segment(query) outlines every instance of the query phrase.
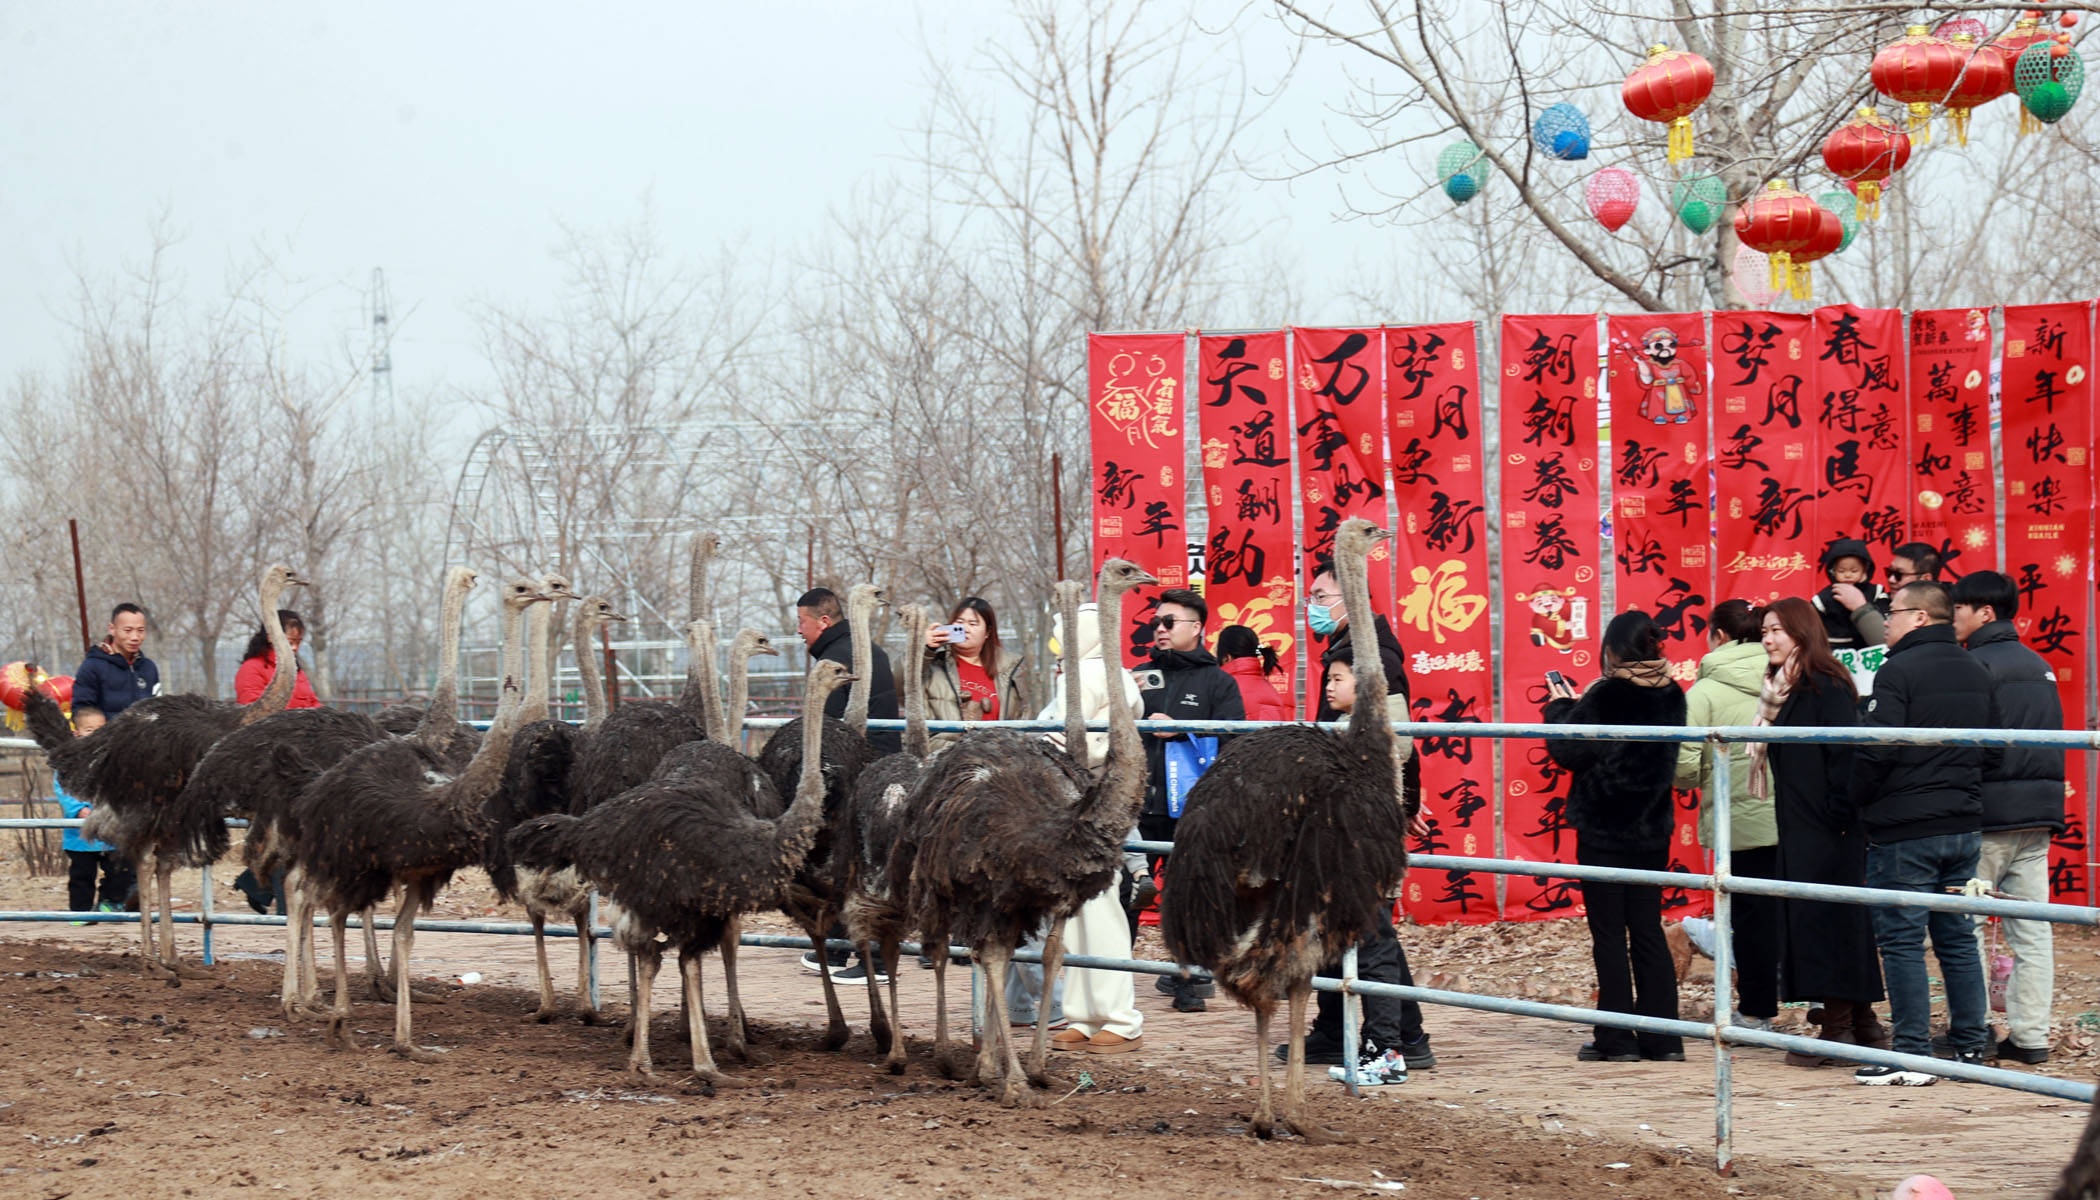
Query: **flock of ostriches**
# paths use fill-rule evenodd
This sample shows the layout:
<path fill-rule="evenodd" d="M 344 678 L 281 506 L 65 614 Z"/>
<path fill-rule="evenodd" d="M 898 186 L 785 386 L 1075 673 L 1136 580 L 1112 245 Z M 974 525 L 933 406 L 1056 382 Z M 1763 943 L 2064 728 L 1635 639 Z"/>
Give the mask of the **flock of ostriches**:
<path fill-rule="evenodd" d="M 830 692 L 852 685 L 845 721 L 805 715 L 780 730 L 754 759 L 739 752 L 751 656 L 776 653 L 763 635 L 746 629 L 730 642 L 727 705 L 718 686 L 706 580 L 715 539 L 697 536 L 692 558 L 689 674 L 677 701 L 626 701 L 609 711 L 591 647 L 604 623 L 626 619 L 601 597 L 580 598 L 571 636 L 588 710 L 581 727 L 548 719 L 555 603 L 579 599 L 558 576 L 504 584 L 502 703 L 485 735 L 455 717 L 460 618 L 476 573 L 454 566 L 444 579 L 442 667 L 428 707 L 394 706 L 371 717 L 327 708 L 286 710 L 294 673 L 280 670 L 262 697 L 245 707 L 194 695 L 163 695 L 133 705 L 92 736 L 75 738 L 57 705 L 32 691 L 28 722 L 65 790 L 94 804 L 85 835 L 110 842 L 139 866 L 143 967 L 171 984 L 206 973 L 176 958 L 169 898 L 173 871 L 213 863 L 229 848 L 227 817 L 247 818 L 246 864 L 264 880 L 283 870 L 289 910 L 282 1002 L 288 1016 L 327 1016 L 327 1041 L 351 1049 L 347 918 L 361 913 L 370 984 L 397 1012 L 392 1051 L 421 1062 L 433 1057 L 411 1039 L 413 924 L 457 870 L 481 866 L 541 931 L 550 915 L 579 926 L 576 1016 L 596 1022 L 584 983 L 593 888 L 630 966 L 629 1069 L 652 1078 L 648 1000 L 666 948 L 677 951 L 694 1075 L 716 1085 L 737 1082 L 717 1068 L 706 1027 L 701 958 L 718 951 L 728 1000 L 726 1053 L 751 1061 L 735 966 L 741 917 L 778 908 L 820 940 L 837 919 L 890 978 L 887 1006 L 869 972 L 870 1032 L 891 1073 L 905 1070 L 905 1040 L 896 1025 L 899 943 L 916 933 L 928 946 L 967 945 L 983 971 L 990 1013 L 1003 1014 L 1007 962 L 1029 932 L 1048 925 L 1044 990 L 1055 981 L 1064 920 L 1113 880 L 1143 795 L 1146 766 L 1135 714 L 1114 686 L 1106 761 L 1092 769 L 1077 687 L 1067 687 L 1064 744 L 1006 729 L 977 730 L 930 754 L 920 673 L 929 613 L 901 605 L 913 658 L 904 672 L 908 726 L 902 753 L 877 757 L 866 742 L 871 615 L 884 596 L 865 584 L 849 594 L 855 668 L 819 662 L 807 678 L 803 713 L 819 715 Z M 1358 715 L 1343 734 L 1298 724 L 1267 727 L 1232 740 L 1188 798 L 1161 918 L 1167 946 L 1181 961 L 1202 965 L 1257 1016 L 1261 1084 L 1254 1132 L 1274 1132 L 1267 1041 L 1279 1001 L 1289 1001 L 1290 1041 L 1282 1123 L 1315 1141 L 1344 1137 L 1303 1117 L 1303 1031 L 1313 972 L 1376 925 L 1405 873 L 1405 807 L 1396 782 L 1406 744 L 1380 719 L 1386 686 L 1374 639 L 1354 639 Z M 971 1076 L 1009 1105 L 1047 1083 L 1044 1027 L 1037 1026 L 1028 1070 L 1003 1019 L 985 1028 Z M 1350 611 L 1370 611 L 1364 560 L 1387 532 L 1355 519 L 1339 530 L 1335 556 Z M 1157 581 L 1130 562 L 1108 560 L 1098 578 L 1100 645 L 1120 645 L 1124 594 Z M 274 614 L 297 574 L 276 564 L 262 574 L 260 608 L 278 663 L 294 657 Z M 328 913 L 336 972 L 332 1006 L 323 1007 L 315 964 L 314 914 Z M 935 1062 L 951 1075 L 944 954 L 936 951 Z M 397 890 L 390 979 L 382 968 L 371 915 Z M 849 1036 L 827 968 L 825 1048 L 838 1050 Z M 543 937 L 536 937 L 542 1021 L 560 1016 Z M 1076 630 L 1085 585 L 1064 581 L 1055 591 L 1065 630 Z M 1069 635 L 1062 670 L 1078 677 Z"/>

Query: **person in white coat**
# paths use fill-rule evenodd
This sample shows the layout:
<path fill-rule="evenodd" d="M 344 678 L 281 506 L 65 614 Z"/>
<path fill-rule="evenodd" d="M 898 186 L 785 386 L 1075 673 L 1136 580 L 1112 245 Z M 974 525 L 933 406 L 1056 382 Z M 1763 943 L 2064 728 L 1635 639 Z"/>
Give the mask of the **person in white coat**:
<path fill-rule="evenodd" d="M 1064 971 L 1057 990 L 1065 1026 L 1053 1034 L 1051 1045 L 1056 1050 L 1109 1054 L 1124 1053 L 1141 1047 L 1143 1017 L 1135 1002 L 1134 977 L 1127 972 L 1071 968 Z M 1082 905 L 1066 926 L 1065 951 L 1069 954 L 1129 959 L 1132 953 L 1132 932 L 1122 905 L 1119 879 Z M 1083 714 L 1088 723 L 1106 720 L 1109 706 L 1109 666 L 1101 653 L 1095 605 L 1081 607 L 1076 645 Z M 1105 768 L 1108 734 L 1088 733 L 1088 760 L 1097 779 Z M 1062 720 L 1067 680 L 1060 673 L 1049 701 L 1038 720 Z M 1113 671 L 1127 703 L 1135 707 L 1140 699 L 1138 684 L 1129 671 L 1118 666 Z M 1052 656 L 1061 654 L 1062 617 L 1053 622 Z M 1063 734 L 1045 735 L 1062 745 Z M 1040 992 L 1039 967 L 1034 986 Z"/>

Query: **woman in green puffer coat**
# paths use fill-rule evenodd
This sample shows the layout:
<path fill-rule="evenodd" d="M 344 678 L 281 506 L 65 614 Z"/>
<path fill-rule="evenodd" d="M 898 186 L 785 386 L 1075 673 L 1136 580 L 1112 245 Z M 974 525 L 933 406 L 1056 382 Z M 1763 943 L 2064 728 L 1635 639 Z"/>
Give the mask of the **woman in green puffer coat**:
<path fill-rule="evenodd" d="M 1760 690 L 1769 660 L 1760 640 L 1759 615 L 1746 600 L 1732 599 L 1717 605 L 1709 617 L 1710 648 L 1687 695 L 1687 726 L 1745 726 L 1757 723 Z M 1675 781 L 1678 788 L 1700 788 L 1699 839 L 1704 846 L 1713 846 L 1712 778 L 1718 760 L 1724 752 L 1730 776 L 1731 871 L 1734 875 L 1764 878 L 1778 877 L 1776 813 L 1769 786 L 1752 795 L 1750 750 L 1745 743 L 1721 749 L 1706 743 L 1683 743 L 1680 749 Z M 1733 897 L 1733 943 L 1738 983 L 1738 1016 L 1751 1024 L 1767 1023 L 1778 1013 L 1779 901 L 1768 897 L 1737 895 Z"/>

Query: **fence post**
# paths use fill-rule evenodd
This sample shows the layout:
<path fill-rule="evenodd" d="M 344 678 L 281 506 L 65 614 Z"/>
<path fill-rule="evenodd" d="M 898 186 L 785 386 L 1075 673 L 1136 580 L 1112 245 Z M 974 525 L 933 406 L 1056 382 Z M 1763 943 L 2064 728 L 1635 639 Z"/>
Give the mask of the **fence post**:
<path fill-rule="evenodd" d="M 1731 804 L 1732 768 L 1728 744 L 1715 740 L 1706 744 L 1713 757 L 1711 808 L 1714 891 L 1714 961 L 1715 1085 L 1716 1165 L 1719 1176 L 1732 1176 L 1732 1048 L 1722 1035 L 1732 1021 L 1734 1010 L 1734 989 L 1732 985 L 1732 904 L 1730 891 L 1732 847 Z"/>
<path fill-rule="evenodd" d="M 205 966 L 215 965 L 213 938 L 213 883 L 209 863 L 200 870 L 200 923 L 202 927 L 202 960 Z"/>
<path fill-rule="evenodd" d="M 601 1007 L 601 995 L 598 953 L 599 949 L 595 933 L 598 924 L 599 898 L 598 891 L 594 888 L 588 892 L 588 905 L 585 930 L 579 934 L 589 933 L 587 970 L 588 978 L 588 1002 L 593 1011 Z"/>
<path fill-rule="evenodd" d="M 1344 952 L 1341 967 L 1343 984 L 1342 1007 L 1342 1064 L 1345 1086 L 1350 1096 L 1358 1097 L 1358 1062 L 1359 1058 L 1361 997 L 1354 990 L 1358 977 L 1358 949 L 1353 945 Z"/>

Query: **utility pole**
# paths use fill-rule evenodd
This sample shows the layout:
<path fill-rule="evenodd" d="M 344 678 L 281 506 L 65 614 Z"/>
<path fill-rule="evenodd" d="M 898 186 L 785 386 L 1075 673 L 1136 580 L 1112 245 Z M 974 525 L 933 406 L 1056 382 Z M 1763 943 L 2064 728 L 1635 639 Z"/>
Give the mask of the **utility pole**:
<path fill-rule="evenodd" d="M 373 399 L 378 405 L 390 406 L 393 396 L 390 344 L 390 303 L 383 269 L 374 267 L 370 292 L 370 371 Z"/>

